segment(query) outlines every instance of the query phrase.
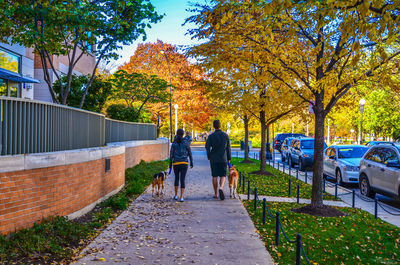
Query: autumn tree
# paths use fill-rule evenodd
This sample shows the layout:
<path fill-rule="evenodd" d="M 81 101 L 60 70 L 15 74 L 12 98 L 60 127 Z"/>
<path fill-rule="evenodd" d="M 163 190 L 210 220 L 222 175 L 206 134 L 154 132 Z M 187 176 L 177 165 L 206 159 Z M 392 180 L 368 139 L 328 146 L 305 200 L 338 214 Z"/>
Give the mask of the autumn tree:
<path fill-rule="evenodd" d="M 140 37 L 146 38 L 145 29 L 152 23 L 158 22 L 162 17 L 154 11 L 154 6 L 147 0 L 128 0 L 124 1 L 114 0 L 97 0 L 79 1 L 73 0 L 15 1 L 2 1 L 2 8 L 0 14 L 2 25 L 0 29 L 0 38 L 6 41 L 10 39 L 12 43 L 34 48 L 36 53 L 40 57 L 44 75 L 44 79 L 48 86 L 54 102 L 66 104 L 71 86 L 72 78 L 75 67 L 79 61 L 86 57 L 96 57 L 95 68 L 89 69 L 92 73 L 80 100 L 80 107 L 84 105 L 85 98 L 96 75 L 96 71 L 100 61 L 118 58 L 116 51 L 124 45 L 129 44 Z M 58 66 L 53 63 L 53 56 L 66 56 L 67 60 L 66 82 L 61 82 L 62 76 L 59 72 Z M 60 85 L 59 93 L 60 101 L 53 87 L 53 74 Z"/>
<path fill-rule="evenodd" d="M 234 37 L 244 45 L 252 48 L 247 51 L 261 57 L 269 57 L 267 71 L 299 97 L 313 106 L 315 121 L 315 146 L 311 208 L 317 212 L 323 205 L 323 166 L 324 126 L 325 118 L 337 101 L 354 86 L 367 80 L 373 76 L 382 75 L 388 63 L 399 55 L 400 51 L 394 45 L 398 38 L 398 17 L 400 2 L 394 1 L 341 1 L 319 0 L 301 1 L 281 0 L 264 2 L 245 1 L 215 1 L 213 6 L 203 7 L 197 21 L 203 29 L 203 39 L 217 34 L 230 40 Z"/>
<path fill-rule="evenodd" d="M 188 58 L 175 46 L 159 41 L 155 43 L 149 43 L 139 44 L 133 55 L 131 57 L 129 62 L 119 68 L 130 73 L 145 73 L 151 75 L 157 75 L 160 79 L 169 80 L 169 72 L 167 58 L 169 62 L 171 71 L 172 98 L 173 104 L 178 104 L 179 108 L 179 117 L 181 121 L 186 124 L 188 128 L 195 129 L 203 129 L 204 125 L 208 123 L 212 113 L 212 108 L 205 94 L 205 82 L 206 76 L 203 70 L 199 67 L 189 62 Z M 154 118 L 160 118 L 164 121 L 169 121 L 168 113 L 170 109 L 158 104 L 149 104 L 148 109 L 152 110 Z"/>

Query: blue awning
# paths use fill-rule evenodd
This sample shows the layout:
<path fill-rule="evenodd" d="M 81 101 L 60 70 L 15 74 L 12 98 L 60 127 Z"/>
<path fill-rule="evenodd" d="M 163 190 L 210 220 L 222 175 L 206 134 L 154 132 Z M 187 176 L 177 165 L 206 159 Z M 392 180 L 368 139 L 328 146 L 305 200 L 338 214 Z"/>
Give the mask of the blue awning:
<path fill-rule="evenodd" d="M 24 77 L 16 73 L 3 69 L 0 68 L 0 78 L 6 79 L 22 83 L 40 83 L 40 81 L 36 79 L 28 77 Z"/>

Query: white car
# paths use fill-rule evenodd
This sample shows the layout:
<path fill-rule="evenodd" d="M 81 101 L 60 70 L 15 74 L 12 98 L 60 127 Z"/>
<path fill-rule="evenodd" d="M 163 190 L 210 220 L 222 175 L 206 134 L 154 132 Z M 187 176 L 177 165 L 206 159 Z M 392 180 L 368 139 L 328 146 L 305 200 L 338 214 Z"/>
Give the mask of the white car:
<path fill-rule="evenodd" d="M 339 185 L 341 185 L 344 183 L 358 183 L 359 179 L 360 162 L 364 154 L 368 151 L 368 147 L 360 145 L 333 145 L 326 149 L 324 153 L 324 176 L 334 178 Z"/>
<path fill-rule="evenodd" d="M 377 193 L 396 197 L 400 199 L 400 145 L 396 144 L 380 144 L 372 147 L 370 149 L 364 156 L 360 164 L 360 193 L 365 196 L 374 197 L 376 192 Z"/>

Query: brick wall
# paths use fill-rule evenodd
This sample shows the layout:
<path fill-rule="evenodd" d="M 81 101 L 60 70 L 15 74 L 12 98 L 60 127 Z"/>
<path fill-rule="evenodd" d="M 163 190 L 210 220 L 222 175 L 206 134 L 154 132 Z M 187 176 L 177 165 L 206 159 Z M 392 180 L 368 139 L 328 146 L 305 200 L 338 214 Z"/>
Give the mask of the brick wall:
<path fill-rule="evenodd" d="M 168 144 L 163 143 L 165 144 L 155 144 L 135 146 L 133 147 L 126 146 L 126 151 L 125 164 L 126 168 L 129 168 L 134 166 L 138 164 L 142 160 L 146 161 L 147 162 L 152 161 L 163 160 L 167 158 L 168 156 Z"/>
<path fill-rule="evenodd" d="M 82 215 L 90 210 L 100 201 L 106 197 L 115 193 L 124 185 L 126 162 L 132 167 L 142 160 L 149 161 L 164 160 L 168 154 L 168 144 L 157 141 L 148 141 L 156 144 L 149 143 L 129 148 L 118 145 L 107 147 L 40 154 L 0 157 L 0 233 L 5 234 L 30 226 L 50 216 L 67 216 L 75 218 Z M 111 171 L 105 172 L 105 158 L 111 158 Z M 45 167 L 46 163 L 53 166 Z"/>

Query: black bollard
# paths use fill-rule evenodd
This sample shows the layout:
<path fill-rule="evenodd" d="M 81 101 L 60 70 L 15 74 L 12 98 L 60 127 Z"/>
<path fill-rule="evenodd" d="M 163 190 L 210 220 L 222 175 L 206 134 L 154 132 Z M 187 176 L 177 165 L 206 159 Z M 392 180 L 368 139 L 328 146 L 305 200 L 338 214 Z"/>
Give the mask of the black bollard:
<path fill-rule="evenodd" d="M 300 170 L 296 169 L 296 179 L 298 179 L 299 171 Z"/>
<path fill-rule="evenodd" d="M 301 263 L 301 236 L 302 235 L 298 234 L 296 236 L 296 265 L 300 265 Z"/>
<path fill-rule="evenodd" d="M 263 225 L 265 225 L 266 221 L 266 198 L 263 198 L 263 218 L 262 216 L 263 220 Z"/>
<path fill-rule="evenodd" d="M 323 190 L 324 194 L 326 190 L 326 181 L 327 180 L 323 179 Z"/>
<path fill-rule="evenodd" d="M 283 168 L 283 173 L 285 173 L 285 164 L 282 164 Z"/>
<path fill-rule="evenodd" d="M 375 200 L 375 205 L 374 214 L 376 220 L 378 217 L 378 201 L 375 197 L 374 202 Z"/>
<path fill-rule="evenodd" d="M 300 184 L 298 184 L 297 187 L 297 203 L 299 203 L 300 195 Z"/>
<path fill-rule="evenodd" d="M 250 200 L 250 180 L 248 180 L 248 187 L 247 185 L 248 189 L 247 192 L 248 190 L 248 200 Z"/>
<path fill-rule="evenodd" d="M 277 162 L 278 170 L 280 170 L 279 163 L 280 162 Z"/>
<path fill-rule="evenodd" d="M 307 170 L 305 173 L 305 183 L 307 184 L 308 183 L 308 179 Z"/>
<path fill-rule="evenodd" d="M 239 186 L 242 185 L 242 174 L 239 170 Z"/>
<path fill-rule="evenodd" d="M 290 198 L 291 192 L 291 179 L 289 179 L 288 186 L 288 192 Z"/>
<path fill-rule="evenodd" d="M 273 167 L 274 169 L 275 167 L 275 160 L 272 161 Z"/>
<path fill-rule="evenodd" d="M 289 174 L 291 177 L 291 166 L 289 164 Z"/>
<path fill-rule="evenodd" d="M 278 246 L 279 244 L 279 240 L 280 224 L 280 214 L 278 211 L 276 214 L 276 222 L 275 237 L 275 245 Z"/>
<path fill-rule="evenodd" d="M 257 198 L 258 196 L 257 191 L 257 187 L 255 187 L 254 192 L 254 211 L 258 210 L 257 209 Z"/>
<path fill-rule="evenodd" d="M 352 208 L 355 208 L 355 190 L 352 190 Z"/>
<path fill-rule="evenodd" d="M 245 190 L 245 175 L 243 175 L 242 180 L 242 191 L 244 194 Z"/>
<path fill-rule="evenodd" d="M 338 183 L 335 183 L 335 197 L 337 200 L 338 192 Z"/>

